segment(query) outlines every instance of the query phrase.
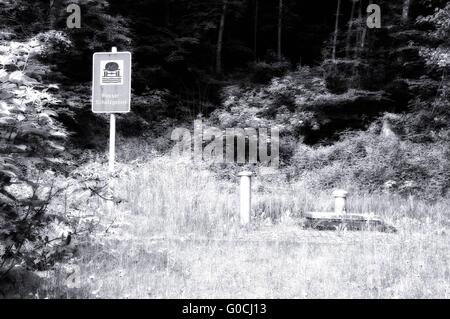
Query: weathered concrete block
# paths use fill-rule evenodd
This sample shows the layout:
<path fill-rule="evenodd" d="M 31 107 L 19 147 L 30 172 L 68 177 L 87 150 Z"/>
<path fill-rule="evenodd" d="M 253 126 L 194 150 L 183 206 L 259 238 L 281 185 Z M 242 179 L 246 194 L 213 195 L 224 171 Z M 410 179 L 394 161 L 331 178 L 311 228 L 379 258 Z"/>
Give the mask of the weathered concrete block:
<path fill-rule="evenodd" d="M 336 230 L 340 228 L 344 228 L 348 230 L 372 230 L 386 232 L 396 232 L 396 228 L 388 224 L 378 217 L 373 214 L 342 214 L 331 212 L 308 212 L 304 214 L 305 220 L 305 227 L 321 230 Z"/>

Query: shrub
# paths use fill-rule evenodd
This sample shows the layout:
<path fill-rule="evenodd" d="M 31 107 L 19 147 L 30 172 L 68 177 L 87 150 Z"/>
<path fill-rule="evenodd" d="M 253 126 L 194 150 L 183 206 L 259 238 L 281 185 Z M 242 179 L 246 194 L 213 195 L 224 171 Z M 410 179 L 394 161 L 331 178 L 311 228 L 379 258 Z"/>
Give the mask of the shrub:
<path fill-rule="evenodd" d="M 250 65 L 250 77 L 252 82 L 257 83 L 264 84 L 269 83 L 271 79 L 275 77 L 279 77 L 286 73 L 290 69 L 290 64 L 287 62 L 277 62 L 273 63 L 261 62 L 256 62 Z"/>
<path fill-rule="evenodd" d="M 56 42 L 61 42 L 62 37 L 60 33 L 51 32 L 47 34 L 41 34 L 26 42 L 4 41 L 0 42 L 0 63 L 3 67 L 0 71 L 1 80 L 0 123 L 0 278 L 4 277 L 15 265 L 20 264 L 30 268 L 41 269 L 63 255 L 65 250 L 64 245 L 71 237 L 62 237 L 60 232 L 57 238 L 51 238 L 51 232 L 46 231 L 51 223 L 62 220 L 61 216 L 46 214 L 49 202 L 59 191 L 53 182 L 53 171 L 61 171 L 68 163 L 68 159 L 63 156 L 64 142 L 68 134 L 57 119 L 58 115 L 53 108 L 60 102 L 49 91 L 57 89 L 56 85 L 45 84 L 29 76 L 28 68 L 32 74 L 40 70 L 45 73 L 46 68 L 39 63 L 38 58 L 53 48 L 53 46 L 47 47 L 53 37 L 57 37 Z"/>
<path fill-rule="evenodd" d="M 292 159 L 293 173 L 297 178 L 303 180 L 314 189 L 328 189 L 344 187 L 353 190 L 360 190 L 372 192 L 393 192 L 405 195 L 416 195 L 429 199 L 434 199 L 444 196 L 448 196 L 450 188 L 449 174 L 450 164 L 445 159 L 449 159 L 448 143 L 442 141 L 430 144 L 419 144 L 407 140 L 403 141 L 397 139 L 385 138 L 379 135 L 373 129 L 366 132 L 358 132 L 346 135 L 336 144 L 329 146 L 312 147 L 304 145 L 298 147 Z"/>

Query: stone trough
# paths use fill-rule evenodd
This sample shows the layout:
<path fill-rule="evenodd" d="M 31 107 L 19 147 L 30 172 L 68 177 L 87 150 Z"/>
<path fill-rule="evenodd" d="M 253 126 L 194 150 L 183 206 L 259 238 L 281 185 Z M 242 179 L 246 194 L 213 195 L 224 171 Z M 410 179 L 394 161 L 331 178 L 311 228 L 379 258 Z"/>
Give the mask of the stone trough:
<path fill-rule="evenodd" d="M 385 232 L 396 232 L 396 228 L 388 224 L 379 217 L 372 213 L 368 214 L 349 214 L 346 210 L 346 198 L 349 193 L 344 190 L 336 190 L 333 194 L 335 201 L 335 212 L 306 212 L 303 216 L 305 219 L 305 227 L 320 230 L 336 230 L 340 229 L 355 230 L 369 230 Z"/>

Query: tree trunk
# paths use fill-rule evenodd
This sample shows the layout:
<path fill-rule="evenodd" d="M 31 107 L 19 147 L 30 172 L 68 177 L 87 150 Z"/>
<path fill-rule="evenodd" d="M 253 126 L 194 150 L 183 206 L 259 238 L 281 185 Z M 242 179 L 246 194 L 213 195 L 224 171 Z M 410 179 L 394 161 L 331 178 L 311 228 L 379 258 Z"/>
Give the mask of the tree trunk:
<path fill-rule="evenodd" d="M 255 47 L 253 48 L 254 54 L 254 60 L 256 63 L 257 59 L 257 49 L 258 31 L 258 24 L 259 4 L 259 0 L 255 0 L 255 4 L 254 21 L 254 41 L 253 45 Z"/>
<path fill-rule="evenodd" d="M 348 26 L 347 34 L 346 39 L 346 58 L 348 58 L 351 44 L 351 35 L 354 17 L 356 2 L 356 0 L 352 0 L 352 5 L 350 18 Z"/>
<path fill-rule="evenodd" d="M 278 21 L 278 38 L 277 55 L 278 61 L 281 61 L 282 57 L 282 33 L 283 13 L 283 0 L 279 0 L 279 4 Z"/>
<path fill-rule="evenodd" d="M 411 0 L 403 0 L 403 4 L 402 19 L 405 22 L 409 20 L 409 13 L 411 2 Z"/>
<path fill-rule="evenodd" d="M 338 0 L 337 4 L 336 19 L 335 24 L 335 28 L 333 40 L 332 56 L 332 60 L 335 61 L 336 61 L 336 55 L 337 43 L 339 26 L 339 22 L 340 10 L 341 0 Z"/>
<path fill-rule="evenodd" d="M 58 21 L 60 20 L 62 11 L 67 12 L 65 11 L 66 7 L 65 8 L 66 4 L 64 1 L 60 0 L 49 0 L 48 23 L 48 27 L 50 30 L 54 30 L 58 28 Z"/>
<path fill-rule="evenodd" d="M 222 73 L 222 57 L 223 37 L 225 24 L 225 20 L 228 2 L 228 0 L 223 0 L 222 12 L 220 22 L 219 28 L 217 45 L 216 60 L 216 71 L 217 75 Z"/>
<path fill-rule="evenodd" d="M 366 43 L 367 31 L 367 24 L 365 24 L 362 32 L 361 39 L 360 48 L 361 50 L 364 49 Z M 373 0 L 370 0 L 369 3 L 369 5 L 373 4 Z M 360 18 L 362 18 L 361 6 L 360 9 Z"/>
<path fill-rule="evenodd" d="M 352 68 L 352 74 L 353 78 L 356 78 L 359 72 L 356 61 L 359 57 L 361 52 L 365 45 L 365 41 L 367 30 L 367 25 L 363 19 L 362 11 L 362 7 L 361 0 L 358 7 L 358 21 L 363 21 L 363 25 L 361 26 L 362 30 L 358 28 L 356 35 L 356 41 L 353 54 L 353 58 L 355 61 Z M 361 84 L 360 82 L 359 85 Z"/>
<path fill-rule="evenodd" d="M 55 11 L 54 0 L 49 0 L 49 29 L 52 30 L 54 29 L 55 25 Z"/>

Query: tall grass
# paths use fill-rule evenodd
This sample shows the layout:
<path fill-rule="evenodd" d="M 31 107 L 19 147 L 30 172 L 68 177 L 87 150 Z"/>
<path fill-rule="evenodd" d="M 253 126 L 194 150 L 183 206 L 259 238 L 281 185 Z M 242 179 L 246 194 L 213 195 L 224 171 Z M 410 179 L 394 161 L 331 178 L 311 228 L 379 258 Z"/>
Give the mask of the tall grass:
<path fill-rule="evenodd" d="M 67 289 L 64 268 L 48 274 L 47 284 L 39 289 L 38 296 L 85 298 L 304 298 L 421 298 L 450 297 L 450 225 L 449 221 L 450 201 L 427 202 L 414 198 L 383 194 L 353 193 L 349 198 L 349 211 L 357 213 L 375 212 L 399 229 L 397 234 L 346 231 L 324 232 L 302 229 L 299 224 L 304 211 L 326 211 L 332 209 L 333 201 L 328 191 L 311 192 L 302 182 L 275 182 L 276 177 L 256 175 L 252 188 L 253 196 L 253 224 L 249 229 L 238 226 L 238 180 L 223 180 L 205 166 L 163 156 L 136 162 L 119 165 L 119 172 L 115 182 L 115 192 L 124 199 L 109 216 L 101 217 L 115 222 L 109 230 L 95 235 L 93 242 L 81 248 L 77 274 L 80 285 L 79 289 Z"/>
<path fill-rule="evenodd" d="M 238 199 L 233 186 L 226 182 L 216 180 L 209 171 L 197 168 L 194 164 L 184 160 L 174 161 L 166 157 L 157 157 L 150 161 L 140 164 L 136 170 L 132 170 L 128 178 L 120 180 L 116 183 L 115 192 L 125 198 L 126 204 L 117 210 L 125 210 L 134 221 L 139 220 L 139 224 L 133 224 L 133 230 L 138 236 L 158 235 L 163 234 L 167 235 L 192 234 L 211 236 L 215 236 L 232 228 L 235 224 Z"/>

